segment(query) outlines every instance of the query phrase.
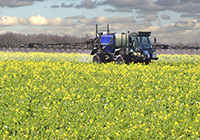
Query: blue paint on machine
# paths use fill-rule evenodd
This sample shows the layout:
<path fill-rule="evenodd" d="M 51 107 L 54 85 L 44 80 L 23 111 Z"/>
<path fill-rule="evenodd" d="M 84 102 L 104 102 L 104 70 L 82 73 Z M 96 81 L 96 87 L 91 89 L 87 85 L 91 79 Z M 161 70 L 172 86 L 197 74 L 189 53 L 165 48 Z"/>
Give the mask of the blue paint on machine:
<path fill-rule="evenodd" d="M 114 53 L 114 47 L 113 47 L 115 44 L 115 35 L 102 35 L 101 38 L 101 45 L 105 45 L 102 47 L 105 47 L 104 52 L 110 53 Z"/>

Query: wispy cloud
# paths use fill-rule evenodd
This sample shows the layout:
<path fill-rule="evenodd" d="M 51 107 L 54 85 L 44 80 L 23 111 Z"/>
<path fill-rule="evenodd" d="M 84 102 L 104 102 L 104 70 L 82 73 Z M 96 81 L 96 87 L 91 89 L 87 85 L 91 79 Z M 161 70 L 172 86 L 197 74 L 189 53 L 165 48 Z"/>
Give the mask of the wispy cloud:
<path fill-rule="evenodd" d="M 82 8 L 89 9 L 93 9 L 97 7 L 98 5 L 96 1 L 94 2 L 91 0 L 83 0 L 83 2 L 82 0 L 80 4 L 77 4 L 73 3 L 69 4 L 62 3 L 61 6 L 56 5 L 52 5 L 51 8 L 59 8 L 57 7 L 64 8 L 75 8 L 79 9 Z"/>
<path fill-rule="evenodd" d="M 26 6 L 34 4 L 34 2 L 39 1 L 41 2 L 45 0 L 0 0 L 0 7 L 12 7 L 10 8 L 17 7 Z"/>

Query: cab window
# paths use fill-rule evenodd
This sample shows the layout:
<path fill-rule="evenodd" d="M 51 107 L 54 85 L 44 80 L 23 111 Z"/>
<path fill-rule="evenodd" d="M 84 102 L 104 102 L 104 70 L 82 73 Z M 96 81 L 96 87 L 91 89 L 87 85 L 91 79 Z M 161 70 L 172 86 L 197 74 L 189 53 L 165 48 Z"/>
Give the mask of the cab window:
<path fill-rule="evenodd" d="M 134 36 L 130 36 L 129 40 L 130 38 L 130 46 L 134 48 L 135 49 L 133 50 L 138 49 L 138 37 Z"/>

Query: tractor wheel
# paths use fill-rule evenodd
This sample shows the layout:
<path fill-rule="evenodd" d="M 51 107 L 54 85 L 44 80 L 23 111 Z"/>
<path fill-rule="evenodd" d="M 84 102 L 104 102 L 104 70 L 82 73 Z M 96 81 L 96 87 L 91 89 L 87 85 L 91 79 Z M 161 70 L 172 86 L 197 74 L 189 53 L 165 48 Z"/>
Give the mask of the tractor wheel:
<path fill-rule="evenodd" d="M 122 63 L 129 64 L 131 61 L 131 57 L 127 55 L 118 55 L 116 61 L 117 64 L 124 64 Z"/>
<path fill-rule="evenodd" d="M 149 59 L 145 60 L 145 64 L 148 65 L 151 61 L 152 60 Z"/>
<path fill-rule="evenodd" d="M 94 53 L 93 59 L 93 63 L 98 63 L 99 64 L 103 62 L 104 63 L 105 62 L 105 58 L 104 54 L 100 53 L 96 53 L 95 55 Z"/>

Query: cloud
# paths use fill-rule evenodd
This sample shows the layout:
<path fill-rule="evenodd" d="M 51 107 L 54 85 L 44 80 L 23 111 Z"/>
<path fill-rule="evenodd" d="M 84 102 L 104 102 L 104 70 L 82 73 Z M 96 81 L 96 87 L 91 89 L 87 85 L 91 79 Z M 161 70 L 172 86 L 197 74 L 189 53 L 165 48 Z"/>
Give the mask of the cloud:
<path fill-rule="evenodd" d="M 47 19 L 46 18 L 39 15 L 37 16 L 33 16 L 31 17 L 27 20 L 30 25 L 38 26 L 47 25 L 48 23 Z"/>
<path fill-rule="evenodd" d="M 26 34 L 40 34 L 44 33 L 44 32 L 44 28 L 32 27 L 27 27 L 23 29 L 22 32 Z M 49 32 L 45 32 L 47 35 L 48 33 Z"/>
<path fill-rule="evenodd" d="M 122 0 L 124 1 L 120 0 L 106 0 L 101 3 L 98 4 L 101 5 L 107 5 L 117 8 L 127 8 L 136 10 L 140 9 L 139 10 L 143 9 L 143 10 L 147 9 L 145 10 L 157 10 L 161 7 L 155 7 L 154 3 L 150 0 Z"/>
<path fill-rule="evenodd" d="M 195 27 L 195 25 L 199 22 L 196 20 L 183 20 L 181 21 L 180 21 L 174 24 L 176 25 L 173 25 L 177 28 L 181 28 L 185 30 L 191 29 Z"/>
<path fill-rule="evenodd" d="M 194 32 L 199 30 L 200 28 L 200 26 L 197 25 L 200 25 L 200 21 L 198 21 L 194 19 L 183 19 L 185 20 L 181 20 L 170 24 L 166 24 L 162 26 L 151 26 L 146 29 L 153 29 L 151 30 L 155 33 L 160 33 L 164 35 L 165 34 L 169 34 L 175 32 L 185 32 L 187 30 L 193 30 Z M 176 34 L 172 34 L 170 35 L 174 35 Z M 174 37 L 176 37 L 175 35 Z M 152 28 L 153 27 L 155 28 Z M 154 30 L 155 29 L 157 30 Z"/>
<path fill-rule="evenodd" d="M 181 3 L 187 3 L 191 2 L 196 3 L 200 3 L 200 1 L 198 0 L 191 0 L 193 1 L 189 0 L 180 0 Z"/>
<path fill-rule="evenodd" d="M 97 5 L 108 5 L 117 9 L 120 8 L 128 8 L 132 10 L 136 10 L 149 12 L 154 11 L 162 11 L 169 10 L 181 13 L 181 12 L 198 13 L 200 12 L 200 1 L 198 0 L 190 1 L 192 0 L 159 0 L 155 1 L 149 0 L 112 0 L 106 0 L 102 2 Z M 109 11 L 108 9 L 107 11 Z"/>
<path fill-rule="evenodd" d="M 17 17 L 10 17 L 4 16 L 0 18 L 0 25 L 3 26 L 10 26 L 17 25 L 19 21 Z"/>
<path fill-rule="evenodd" d="M 74 7 L 78 8 L 81 8 L 92 9 L 96 8 L 96 2 L 94 2 L 90 0 L 85 0 L 80 3 L 82 4 L 78 4 Z"/>
<path fill-rule="evenodd" d="M 65 21 L 63 20 L 59 17 L 52 19 L 48 19 L 39 15 L 37 16 L 32 16 L 28 18 L 24 18 L 22 17 L 20 18 L 16 17 L 12 17 L 4 16 L 0 18 L 0 26 L 12 26 L 21 25 L 38 26 L 59 26 L 57 25 L 62 26 L 72 26 L 74 24 L 71 20 L 67 19 Z"/>
<path fill-rule="evenodd" d="M 171 19 L 171 17 L 165 14 L 163 14 L 162 13 L 161 18 L 165 20 Z"/>
<path fill-rule="evenodd" d="M 83 15 L 80 15 L 76 16 L 67 17 L 64 19 L 85 19 L 85 16 Z"/>
<path fill-rule="evenodd" d="M 182 15 L 181 13 L 181 18 L 189 18 L 187 17 L 191 18 L 200 19 L 200 15 L 195 13 L 183 13 Z"/>
<path fill-rule="evenodd" d="M 184 12 L 185 13 L 200 13 L 200 4 L 194 3 L 190 3 L 192 2 L 188 3 L 180 3 L 177 5 L 170 7 L 169 9 L 176 12 L 180 13 Z"/>
<path fill-rule="evenodd" d="M 108 8 L 103 10 L 107 12 L 112 12 L 113 13 L 118 12 L 131 13 L 133 11 L 131 9 L 127 8 L 122 8 L 114 9 Z"/>
<path fill-rule="evenodd" d="M 28 6 L 34 4 L 34 2 L 38 1 L 42 1 L 41 2 L 45 0 L 0 0 L 0 7 L 8 7 L 12 8 L 15 7 Z"/>
<path fill-rule="evenodd" d="M 198 41 L 199 39 L 198 40 L 200 33 L 200 22 L 196 20 L 190 19 L 192 20 L 181 20 L 174 23 L 168 24 L 166 24 L 162 26 L 151 26 L 146 28 L 145 30 L 153 31 L 152 32 L 152 36 L 158 37 L 157 38 L 158 42 L 166 43 L 170 44 L 171 43 L 180 43 L 178 42 L 186 43 Z"/>
<path fill-rule="evenodd" d="M 124 25 L 122 24 L 128 24 L 132 23 L 130 24 L 136 23 L 136 20 L 134 18 L 130 17 L 123 17 L 115 16 L 108 18 L 104 16 L 98 16 L 93 18 L 87 19 L 79 19 L 78 22 L 79 24 L 83 24 L 87 26 L 93 26 L 98 23 L 98 24 L 102 26 L 103 25 L 109 24 L 113 25 L 118 24 Z M 124 27 L 122 28 L 120 29 L 122 29 L 126 28 Z"/>
<path fill-rule="evenodd" d="M 157 5 L 164 6 L 171 7 L 178 4 L 180 2 L 177 0 L 158 0 L 154 3 Z"/>
<path fill-rule="evenodd" d="M 90 0 L 83 0 L 83 2 L 82 0 L 80 4 L 77 4 L 73 3 L 69 4 L 62 3 L 60 7 L 63 8 L 75 8 L 79 9 L 82 8 L 89 9 L 93 9 L 97 7 L 97 2 L 94 2 Z M 52 5 L 51 8 L 56 8 L 59 6 L 55 5 Z"/>
<path fill-rule="evenodd" d="M 62 2 L 61 7 L 66 8 L 70 8 L 74 7 L 74 4 L 72 4 L 66 5 L 64 2 L 63 4 Z"/>
<path fill-rule="evenodd" d="M 59 8 L 61 6 L 57 5 L 52 5 L 51 8 Z"/>
<path fill-rule="evenodd" d="M 7 31 L 5 28 L 0 28 L 0 34 L 5 34 Z"/>
<path fill-rule="evenodd" d="M 147 21 L 154 21 L 159 18 L 158 17 L 158 16 L 154 14 L 148 14 L 150 15 L 146 14 L 142 14 L 142 15 L 137 16 L 137 18 L 143 18 Z"/>

